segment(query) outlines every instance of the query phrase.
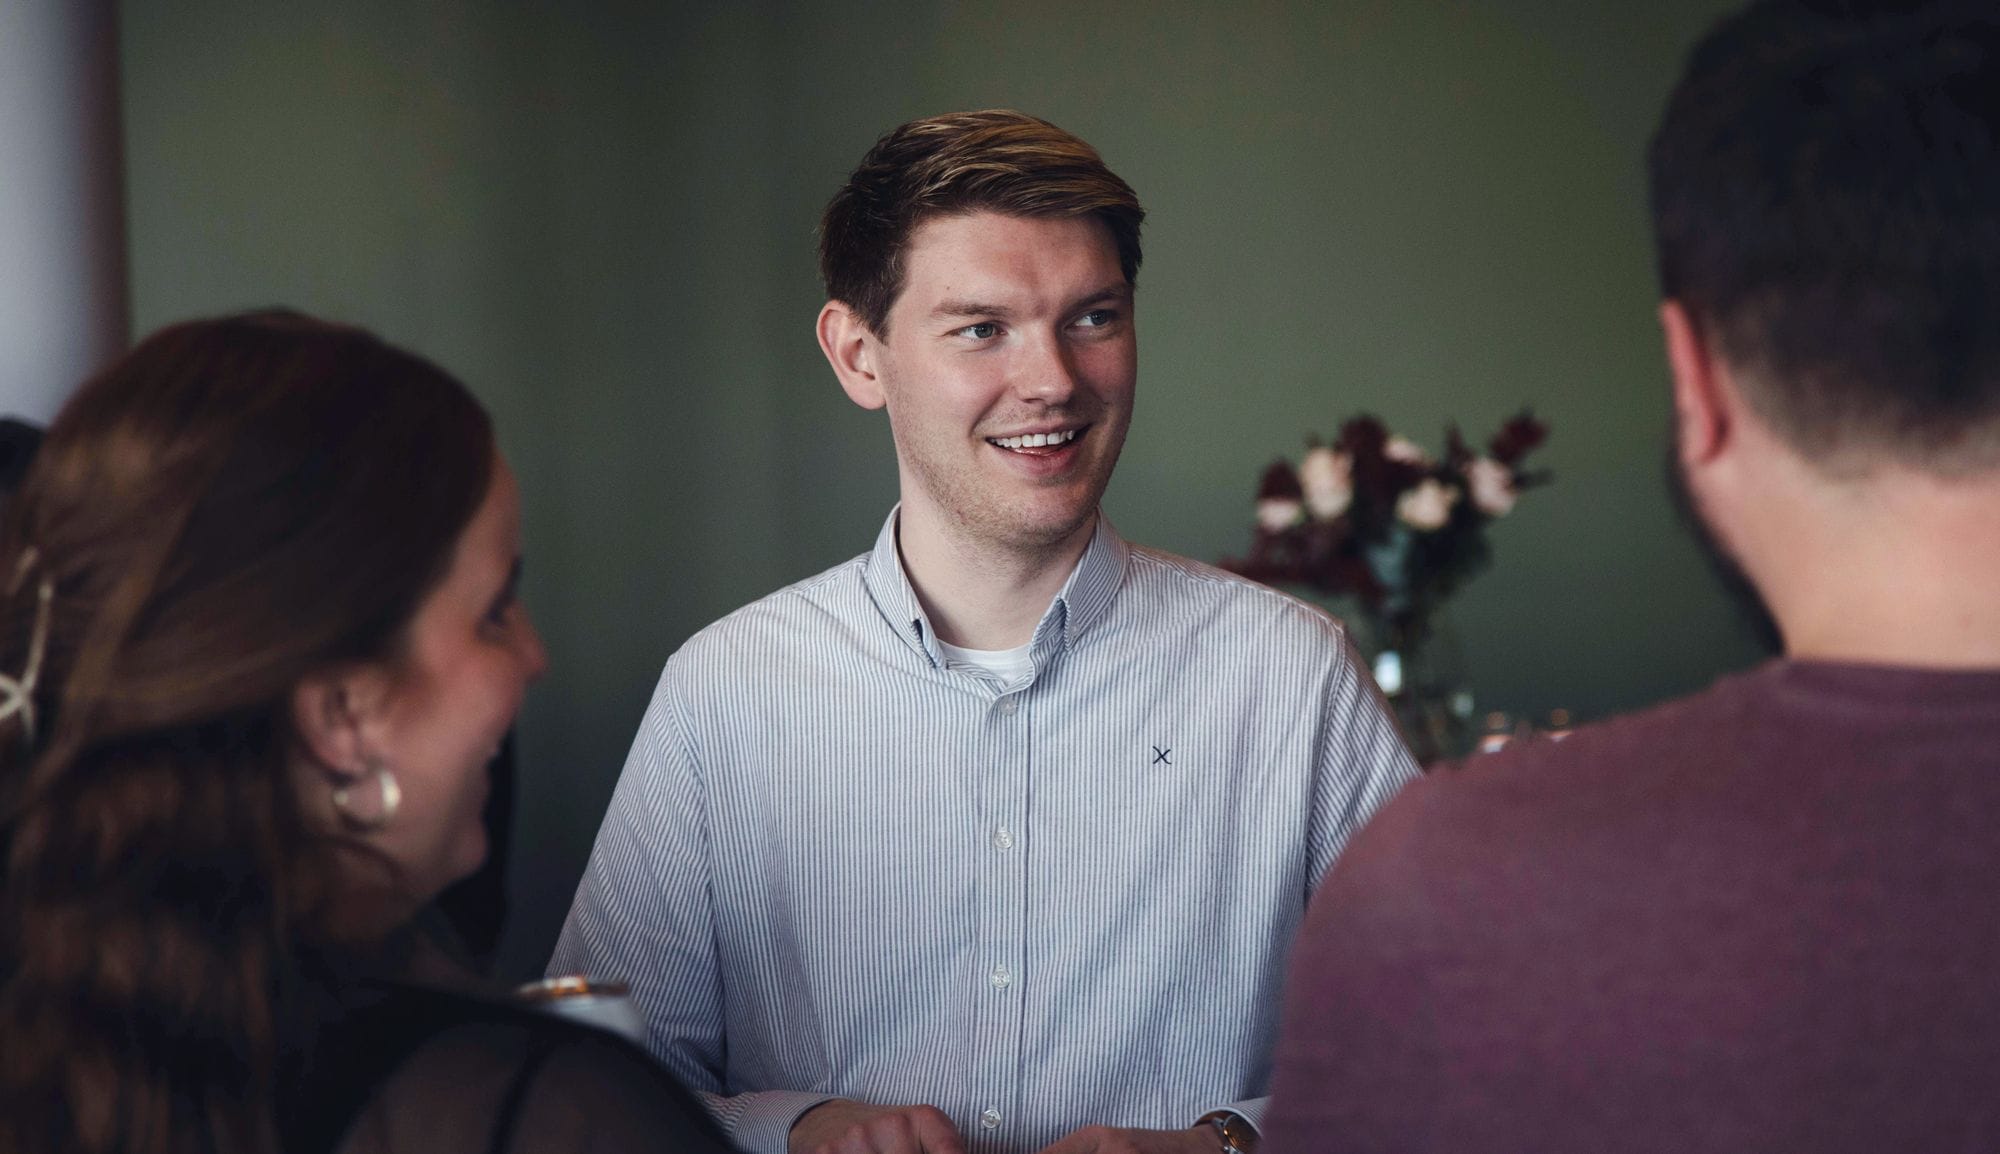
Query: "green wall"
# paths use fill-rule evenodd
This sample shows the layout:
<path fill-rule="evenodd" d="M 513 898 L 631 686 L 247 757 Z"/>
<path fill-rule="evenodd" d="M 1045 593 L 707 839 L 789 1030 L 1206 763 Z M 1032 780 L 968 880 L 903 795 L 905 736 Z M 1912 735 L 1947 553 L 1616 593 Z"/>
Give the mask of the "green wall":
<path fill-rule="evenodd" d="M 322 4 L 126 3 L 121 31 L 135 324 L 139 332 L 190 315 L 278 302 L 366 324 L 441 361 L 491 405 L 527 495 L 528 597 L 555 662 L 523 718 L 526 773 L 508 969 L 533 970 L 549 945 L 660 663 L 691 631 L 741 603 L 865 549 L 895 494 L 887 423 L 846 403 L 815 350 L 812 236 L 819 206 L 878 133 L 909 117 L 958 108 L 1011 105 L 1045 116 L 1093 141 L 1148 205 L 1139 416 L 1106 507 L 1128 537 L 1209 560 L 1247 546 L 1252 489 L 1262 465 L 1365 408 L 1435 449 L 1447 419 L 1480 436 L 1526 402 L 1551 422 L 1554 486 L 1530 494 L 1494 534 L 1496 564 L 1453 609 L 1481 706 L 1597 716 L 1686 691 L 1757 654 L 1672 519 L 1661 479 L 1667 395 L 1655 331 L 1641 149 L 1683 53 L 1722 3 L 1604 4 L 1597 0 L 1423 0 L 1221 5 L 1152 3 L 594 4 L 352 1 Z"/>

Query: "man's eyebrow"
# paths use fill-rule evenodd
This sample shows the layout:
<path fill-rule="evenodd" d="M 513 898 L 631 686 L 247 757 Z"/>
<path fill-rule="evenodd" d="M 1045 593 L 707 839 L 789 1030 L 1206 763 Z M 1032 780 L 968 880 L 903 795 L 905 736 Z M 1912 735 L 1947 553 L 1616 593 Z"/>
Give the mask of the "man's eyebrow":
<path fill-rule="evenodd" d="M 1083 297 L 1072 304 L 1069 311 L 1073 311 L 1092 305 L 1110 302 L 1129 303 L 1134 297 L 1133 285 L 1122 282 L 1104 288 Z"/>
<path fill-rule="evenodd" d="M 935 318 L 946 318 L 988 316 L 1003 319 L 1011 316 L 1011 310 L 1004 306 L 967 299 L 946 299 L 933 308 L 930 315 Z M 1117 283 L 1087 294 L 1073 302 L 1066 311 L 1072 312 L 1085 307 L 1110 301 L 1129 302 L 1133 296 L 1132 285 Z"/>
<path fill-rule="evenodd" d="M 939 303 L 931 312 L 931 316 L 943 318 L 950 317 L 992 316 L 1005 317 L 1009 314 L 1009 310 L 1002 306 L 970 300 L 949 299 Z"/>

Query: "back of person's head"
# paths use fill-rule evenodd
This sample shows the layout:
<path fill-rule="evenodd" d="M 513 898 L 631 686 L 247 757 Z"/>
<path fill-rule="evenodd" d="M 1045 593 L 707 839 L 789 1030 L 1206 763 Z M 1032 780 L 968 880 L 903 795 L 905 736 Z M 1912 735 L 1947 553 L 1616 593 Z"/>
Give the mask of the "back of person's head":
<path fill-rule="evenodd" d="M 282 312 L 186 323 L 159 332 L 84 386 L 57 416 L 0 532 L 0 672 L 13 688 L 0 720 L 0 1147 L 10 1150 L 254 1150 L 266 1144 L 273 1057 L 295 945 L 312 939 L 328 895 L 333 840 L 307 824 L 290 767 L 297 753 L 290 692 L 308 673 L 344 662 L 391 661 L 417 605 L 450 567 L 456 540 L 483 501 L 496 460 L 489 419 L 467 390 L 438 369 L 365 333 Z"/>
<path fill-rule="evenodd" d="M 1987 0 L 1893 3 L 1882 0 L 1763 0 L 1717 26 L 1694 50 L 1650 149 L 1650 169 L 1659 267 L 1664 295 L 1684 305 L 1718 352 L 1738 369 L 1751 406 L 1788 444 L 1833 472 L 1864 470 L 1880 460 L 1948 477 L 2000 468 L 2000 113 L 2000 7 Z"/>
<path fill-rule="evenodd" d="M 1011 110 L 985 110 L 919 119 L 881 136 L 828 205 L 821 224 L 819 263 L 828 298 L 848 304 L 876 336 L 886 336 L 887 316 L 902 288 L 904 258 L 913 229 L 930 217 L 986 211 L 1026 217 L 1097 217 L 1110 231 L 1127 283 L 1134 283 L 1142 259 L 1140 234 L 1144 213 L 1132 188 L 1108 169 L 1091 145 L 1045 121 Z"/>

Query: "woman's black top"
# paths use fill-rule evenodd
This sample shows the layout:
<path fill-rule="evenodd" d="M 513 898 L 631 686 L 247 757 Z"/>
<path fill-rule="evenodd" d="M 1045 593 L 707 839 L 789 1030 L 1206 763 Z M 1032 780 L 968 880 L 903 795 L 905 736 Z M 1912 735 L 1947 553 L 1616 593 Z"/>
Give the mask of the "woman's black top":
<path fill-rule="evenodd" d="M 296 1040 L 283 1058 L 280 1136 L 291 1154 L 524 1154 L 530 1152 L 610 1154 L 649 1151 L 725 1154 L 733 1151 L 697 1101 L 641 1049 L 614 1035 L 519 1006 L 428 988 L 374 981 L 344 991 L 338 1010 Z"/>

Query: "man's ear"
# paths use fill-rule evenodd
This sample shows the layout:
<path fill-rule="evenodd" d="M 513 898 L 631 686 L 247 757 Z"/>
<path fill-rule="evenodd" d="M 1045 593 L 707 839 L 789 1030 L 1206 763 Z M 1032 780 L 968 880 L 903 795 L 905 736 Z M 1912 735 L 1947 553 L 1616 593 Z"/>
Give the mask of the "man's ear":
<path fill-rule="evenodd" d="M 385 688 L 382 677 L 372 670 L 351 667 L 308 675 L 294 689 L 290 698 L 294 724 L 307 753 L 321 766 L 335 775 L 344 777 L 360 773 L 365 762 L 368 724 L 379 706 Z"/>
<path fill-rule="evenodd" d="M 1679 455 L 1683 465 L 1690 468 L 1709 463 L 1729 447 L 1735 430 L 1735 392 L 1725 364 L 1720 360 L 1709 337 L 1683 303 L 1671 298 L 1660 303 L 1659 314 L 1671 373 Z"/>
<path fill-rule="evenodd" d="M 886 396 L 880 379 L 878 342 L 859 315 L 843 301 L 830 300 L 823 307 L 817 319 L 816 330 L 819 343 L 842 388 L 854 403 L 865 409 L 880 409 L 886 404 Z"/>

